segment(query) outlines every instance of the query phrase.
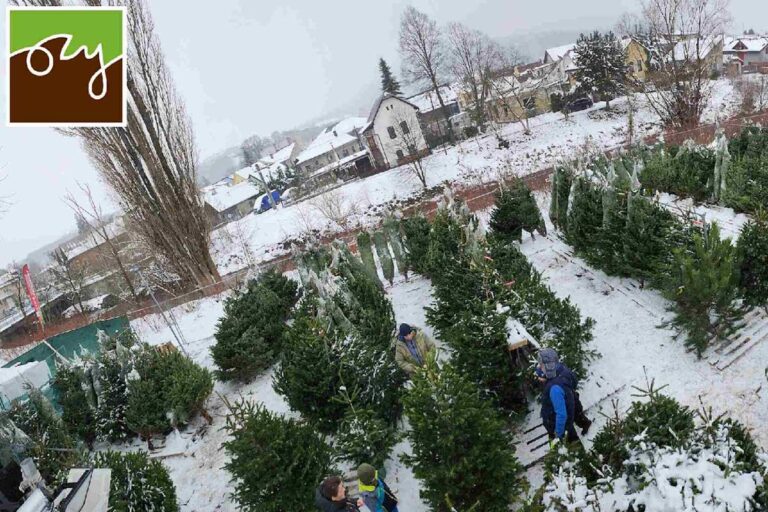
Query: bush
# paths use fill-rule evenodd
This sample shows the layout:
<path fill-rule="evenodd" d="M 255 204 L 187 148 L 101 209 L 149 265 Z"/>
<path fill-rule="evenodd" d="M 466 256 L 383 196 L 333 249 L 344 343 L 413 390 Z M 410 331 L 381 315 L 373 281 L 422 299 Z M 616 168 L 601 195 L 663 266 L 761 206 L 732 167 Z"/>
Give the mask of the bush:
<path fill-rule="evenodd" d="M 69 470 L 83 461 L 83 456 L 78 450 L 75 438 L 68 432 L 66 427 L 56 413 L 51 403 L 36 389 L 30 389 L 28 400 L 24 402 L 13 402 L 11 409 L 6 414 L 15 426 L 26 434 L 31 442 L 25 449 L 25 456 L 31 457 L 48 485 L 55 488 L 58 484 L 65 481 Z"/>
<path fill-rule="evenodd" d="M 476 136 L 480 133 L 479 132 L 478 128 L 474 126 L 468 126 L 463 128 L 465 138 L 471 138 Z"/>
<path fill-rule="evenodd" d="M 756 218 L 743 227 L 737 245 L 737 258 L 740 268 L 740 285 L 746 302 L 753 306 L 765 306 L 768 301 L 768 218 L 763 214 L 759 214 Z"/>
<path fill-rule="evenodd" d="M 216 344 L 210 349 L 217 368 L 217 376 L 223 380 L 248 381 L 274 364 L 281 350 L 281 341 L 285 326 L 285 322 L 297 298 L 297 287 L 296 283 L 270 270 L 256 280 L 250 281 L 245 292 L 239 292 L 225 301 L 225 316 L 219 320 L 215 334 Z"/>
<path fill-rule="evenodd" d="M 166 468 L 160 461 L 149 459 L 147 452 L 122 453 L 110 451 L 96 453 L 93 460 L 94 467 L 111 469 L 109 504 L 109 510 L 113 512 L 142 512 L 146 511 L 161 512 L 175 512 L 179 510 L 177 502 L 175 487 Z"/>
<path fill-rule="evenodd" d="M 522 230 L 527 231 L 532 234 L 535 229 L 546 236 L 546 227 L 533 195 L 524 181 L 518 178 L 514 180 L 511 188 L 504 188 L 496 194 L 496 203 L 490 218 L 490 227 L 493 233 L 506 237 L 511 240 L 522 240 Z"/>
<path fill-rule="evenodd" d="M 130 380 L 128 386 L 128 401 L 126 413 L 126 419 L 130 428 L 150 442 L 153 434 L 166 432 L 172 428 L 185 424 L 195 415 L 202 411 L 203 405 L 214 388 L 211 374 L 188 358 L 175 350 L 163 352 L 147 347 L 136 363 L 136 377 Z"/>
<path fill-rule="evenodd" d="M 83 367 L 62 365 L 58 368 L 52 385 L 58 397 L 58 402 L 62 410 L 61 419 L 70 433 L 77 438 L 82 439 L 91 449 L 97 436 L 95 409 L 93 405 L 94 399 L 91 395 L 91 389 L 90 380 Z"/>
<path fill-rule="evenodd" d="M 449 365 L 439 368 L 434 360 L 414 375 L 413 386 L 404 397 L 405 409 L 411 424 L 411 429 L 408 434 L 414 454 L 401 457 L 423 484 L 420 496 L 428 503 L 431 510 L 442 512 L 454 510 L 480 510 L 490 512 L 507 512 L 511 504 L 524 494 L 525 480 L 521 475 L 523 469 L 516 458 L 512 439 L 506 431 L 506 427 L 492 405 L 481 398 L 476 387 Z"/>
<path fill-rule="evenodd" d="M 231 439 L 223 444 L 230 458 L 225 467 L 233 477 L 234 490 L 233 496 L 239 505 L 239 510 L 258 512 L 281 512 L 287 509 L 299 512 L 314 512 L 314 491 L 319 482 L 327 475 L 338 473 L 333 467 L 331 450 L 309 425 L 272 413 L 260 405 L 239 401 L 229 406 L 230 412 L 227 417 L 225 428 Z"/>

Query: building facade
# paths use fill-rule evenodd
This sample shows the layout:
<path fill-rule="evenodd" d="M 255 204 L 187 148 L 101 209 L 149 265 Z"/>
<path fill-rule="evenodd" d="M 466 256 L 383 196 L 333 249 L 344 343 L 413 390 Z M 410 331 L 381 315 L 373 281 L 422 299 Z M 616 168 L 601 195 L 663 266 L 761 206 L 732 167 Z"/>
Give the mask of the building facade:
<path fill-rule="evenodd" d="M 398 97 L 384 94 L 375 102 L 368 119 L 368 122 L 362 131 L 374 160 L 377 169 L 386 169 L 403 165 L 419 156 L 424 156 L 430 152 L 419 121 L 418 107 L 408 101 Z"/>

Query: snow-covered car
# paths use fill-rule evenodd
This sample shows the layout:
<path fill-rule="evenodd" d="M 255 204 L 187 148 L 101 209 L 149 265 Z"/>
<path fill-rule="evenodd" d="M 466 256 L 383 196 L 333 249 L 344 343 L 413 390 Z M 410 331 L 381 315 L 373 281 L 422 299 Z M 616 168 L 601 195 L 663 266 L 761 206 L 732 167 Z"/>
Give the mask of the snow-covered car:
<path fill-rule="evenodd" d="M 588 97 L 584 96 L 576 99 L 568 103 L 567 107 L 570 112 L 575 112 L 579 111 L 584 110 L 593 106 L 592 100 Z"/>
<path fill-rule="evenodd" d="M 296 187 L 291 187 L 284 190 L 281 195 L 281 202 L 285 203 L 289 203 L 294 201 L 298 198 L 299 189 Z"/>
<path fill-rule="evenodd" d="M 254 206 L 254 213 L 259 214 L 264 212 L 272 208 L 273 202 L 275 205 L 281 203 L 281 196 L 278 190 L 272 190 L 270 193 L 272 197 L 271 202 L 267 193 L 262 195 L 255 201 Z"/>

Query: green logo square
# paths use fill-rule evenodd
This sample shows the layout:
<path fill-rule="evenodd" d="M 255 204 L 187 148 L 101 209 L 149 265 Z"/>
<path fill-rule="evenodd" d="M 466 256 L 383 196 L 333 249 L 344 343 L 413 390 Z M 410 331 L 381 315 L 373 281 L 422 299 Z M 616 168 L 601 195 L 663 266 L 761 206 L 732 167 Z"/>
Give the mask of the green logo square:
<path fill-rule="evenodd" d="M 69 127 L 82 126 L 125 126 L 126 110 L 125 7 L 7 7 L 8 63 L 7 74 L 8 124 Z"/>

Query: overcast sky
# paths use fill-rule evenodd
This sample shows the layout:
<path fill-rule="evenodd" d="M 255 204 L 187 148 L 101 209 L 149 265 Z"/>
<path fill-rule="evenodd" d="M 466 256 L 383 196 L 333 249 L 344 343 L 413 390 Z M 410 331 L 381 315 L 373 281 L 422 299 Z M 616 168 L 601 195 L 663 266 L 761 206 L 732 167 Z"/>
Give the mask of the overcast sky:
<path fill-rule="evenodd" d="M 350 0 L 217 0 L 213 3 L 183 0 L 149 0 L 167 60 L 193 121 L 200 155 L 204 157 L 235 144 L 254 132 L 263 135 L 295 126 L 350 104 L 351 99 L 366 95 L 366 87 L 378 85 L 377 59 L 381 56 L 388 60 L 398 76 L 400 68 L 397 50 L 398 17 L 409 3 L 441 22 L 459 21 L 499 38 L 540 31 L 577 30 L 612 26 L 621 13 L 636 9 L 637 0 L 591 0 L 582 3 L 571 0 L 524 1 L 518 0 L 440 1 L 427 0 L 362 2 Z M 23 258 L 27 253 L 75 229 L 74 216 L 61 199 L 68 189 L 77 193 L 77 181 L 90 184 L 99 199 L 109 205 L 108 194 L 76 141 L 42 128 L 1 128 L 0 135 L 0 194 L 12 202 L 0 219 L 0 266 Z M 758 30 L 768 27 L 768 0 L 731 0 L 735 32 L 751 26 Z M 1 115 L 5 119 L 6 97 L 3 85 Z M 1 59 L 0 73 L 5 84 L 5 59 Z M 5 12 L 3 8 L 0 27 L 5 27 Z M 552 41 L 560 45 L 571 41 Z"/>

